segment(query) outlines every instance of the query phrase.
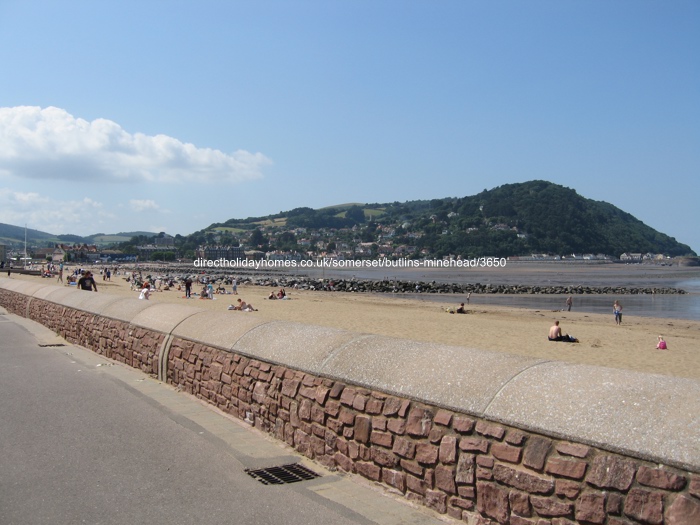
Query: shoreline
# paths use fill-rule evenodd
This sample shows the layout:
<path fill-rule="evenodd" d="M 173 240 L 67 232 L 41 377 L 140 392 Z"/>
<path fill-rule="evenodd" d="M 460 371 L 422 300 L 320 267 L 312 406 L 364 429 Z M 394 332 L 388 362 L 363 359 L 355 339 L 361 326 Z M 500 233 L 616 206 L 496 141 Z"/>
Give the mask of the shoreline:
<path fill-rule="evenodd" d="M 289 300 L 267 300 L 267 294 L 276 288 L 241 284 L 238 288 L 239 294 L 214 294 L 214 300 L 184 299 L 184 292 L 174 289 L 152 293 L 151 302 L 184 304 L 206 310 L 223 312 L 239 297 L 255 306 L 257 312 L 230 312 L 231 323 L 240 315 L 254 315 L 269 321 L 286 321 L 411 340 L 466 347 L 552 360 L 624 369 L 700 380 L 700 321 L 666 318 L 623 316 L 623 325 L 616 326 L 611 315 L 578 311 L 568 312 L 477 304 L 467 306 L 468 315 L 446 313 L 446 303 L 429 300 L 355 293 L 299 290 L 287 289 Z M 98 272 L 96 276 L 98 292 L 137 299 L 139 293 L 132 290 L 124 275 L 113 275 L 111 282 L 103 281 Z M 547 341 L 547 331 L 555 320 L 560 320 L 563 331 L 579 338 L 580 343 L 559 343 Z M 53 285 L 57 280 L 13 274 L 13 278 Z M 668 350 L 655 350 L 658 335 L 663 335 L 669 346 Z M 456 294 L 452 308 L 461 302 Z M 202 286 L 193 285 L 193 292 L 198 292 Z M 87 293 L 76 289 L 75 293 Z"/>

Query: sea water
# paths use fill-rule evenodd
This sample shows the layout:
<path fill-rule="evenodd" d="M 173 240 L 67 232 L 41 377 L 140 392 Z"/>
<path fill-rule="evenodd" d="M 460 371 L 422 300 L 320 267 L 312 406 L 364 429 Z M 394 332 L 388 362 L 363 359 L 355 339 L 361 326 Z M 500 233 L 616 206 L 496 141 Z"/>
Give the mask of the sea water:
<path fill-rule="evenodd" d="M 634 316 L 700 320 L 700 292 L 686 294 L 650 295 L 573 295 L 572 312 L 577 312 L 609 314 L 613 319 L 613 302 L 618 299 L 623 307 L 623 316 Z M 468 308 L 476 308 L 480 305 L 494 305 L 524 308 L 545 311 L 566 311 L 566 295 L 546 294 L 534 295 L 497 294 L 472 294 Z M 393 294 L 394 297 L 447 303 L 456 307 L 462 302 L 466 302 L 466 295 L 456 294 L 412 294 Z"/>
<path fill-rule="evenodd" d="M 623 306 L 623 316 L 634 316 L 700 320 L 700 269 L 683 269 L 638 265 L 615 265 L 600 266 L 526 266 L 523 271 L 511 272 L 507 269 L 484 272 L 437 272 L 427 273 L 422 270 L 407 270 L 382 277 L 377 271 L 307 272 L 317 278 L 396 279 L 406 281 L 441 282 L 494 284 L 515 284 L 549 286 L 564 286 L 571 285 L 624 287 L 633 288 L 676 288 L 684 290 L 687 294 L 637 294 L 633 295 L 591 294 L 574 294 L 572 311 L 590 313 L 612 314 L 614 301 L 619 300 Z M 469 306 L 496 305 L 546 311 L 557 311 L 566 310 L 566 295 L 548 294 L 472 294 Z M 444 294 L 402 293 L 398 294 L 382 294 L 383 297 L 393 297 L 440 302 L 456 306 L 467 301 L 465 294 Z"/>

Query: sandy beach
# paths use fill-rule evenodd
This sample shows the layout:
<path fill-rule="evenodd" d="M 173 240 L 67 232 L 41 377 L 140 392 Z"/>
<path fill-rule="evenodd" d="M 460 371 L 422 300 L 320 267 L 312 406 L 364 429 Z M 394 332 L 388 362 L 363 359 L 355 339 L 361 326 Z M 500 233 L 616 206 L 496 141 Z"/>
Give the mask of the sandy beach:
<path fill-rule="evenodd" d="M 239 284 L 239 295 L 217 294 L 214 300 L 186 299 L 184 292 L 174 289 L 152 293 L 150 301 L 184 304 L 205 310 L 224 311 L 240 297 L 258 308 L 257 312 L 228 311 L 233 322 L 240 315 L 257 316 L 266 320 L 281 320 L 332 327 L 355 332 L 376 334 L 419 341 L 483 349 L 544 359 L 633 370 L 700 380 L 700 322 L 687 320 L 624 316 L 622 325 L 616 325 L 612 315 L 558 311 L 479 305 L 476 297 L 467 307 L 468 315 L 448 314 L 444 303 L 360 294 L 288 290 L 288 300 L 267 300 L 271 288 Z M 113 275 L 110 283 L 95 272 L 99 292 L 138 299 L 138 292 L 132 290 L 124 275 Z M 558 319 L 563 331 L 579 338 L 580 344 L 547 341 L 548 329 Z M 57 284 L 39 277 L 13 274 L 11 278 Z M 668 344 L 668 350 L 656 350 L 657 335 L 663 335 Z M 193 293 L 202 288 L 194 284 Z M 459 305 L 456 297 L 454 307 Z"/>

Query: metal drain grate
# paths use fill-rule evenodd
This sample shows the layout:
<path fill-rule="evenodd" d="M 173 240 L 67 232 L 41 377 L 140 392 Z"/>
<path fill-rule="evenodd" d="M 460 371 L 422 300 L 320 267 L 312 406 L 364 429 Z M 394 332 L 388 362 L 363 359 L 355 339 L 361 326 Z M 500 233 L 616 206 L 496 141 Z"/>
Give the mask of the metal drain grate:
<path fill-rule="evenodd" d="M 279 466 L 255 470 L 245 469 L 246 473 L 257 480 L 266 485 L 281 484 L 288 484 L 317 478 L 319 475 L 299 464 L 291 464 L 287 465 Z"/>

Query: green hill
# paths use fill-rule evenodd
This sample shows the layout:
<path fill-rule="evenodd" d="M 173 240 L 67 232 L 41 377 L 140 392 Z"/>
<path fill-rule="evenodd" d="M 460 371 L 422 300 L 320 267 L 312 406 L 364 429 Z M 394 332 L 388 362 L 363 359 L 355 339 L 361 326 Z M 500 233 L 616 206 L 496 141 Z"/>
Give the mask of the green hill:
<path fill-rule="evenodd" d="M 623 253 L 662 253 L 672 256 L 695 255 L 690 247 L 648 226 L 633 216 L 606 202 L 596 201 L 580 196 L 575 190 L 545 181 L 538 180 L 522 183 L 505 185 L 468 197 L 412 201 L 401 203 L 347 204 L 325 207 L 321 209 L 299 208 L 266 217 L 235 219 L 213 225 L 196 235 L 222 227 L 234 228 L 238 231 L 253 230 L 263 227 L 285 229 L 304 228 L 309 232 L 321 229 L 334 230 L 359 227 L 362 233 L 351 236 L 355 241 L 412 245 L 437 257 L 450 254 L 468 257 L 529 255 L 533 253 L 566 254 L 594 253 L 618 256 Z M 394 229 L 390 236 L 385 235 L 387 229 Z"/>
<path fill-rule="evenodd" d="M 618 256 L 624 253 L 658 253 L 674 256 L 696 255 L 688 246 L 648 226 L 633 216 L 608 203 L 585 198 L 572 189 L 541 180 L 503 185 L 472 196 L 416 201 L 366 204 L 348 203 L 316 209 L 302 207 L 268 216 L 228 220 L 187 236 L 176 235 L 175 244 L 182 253 L 192 252 L 201 244 L 232 244 L 267 249 L 306 251 L 300 244 L 303 238 L 320 240 L 327 245 L 357 246 L 361 243 L 374 245 L 375 255 L 379 246 L 410 247 L 409 254 L 426 253 L 430 256 L 460 255 L 464 257 L 498 256 L 502 257 L 543 253 L 563 255 L 591 253 Z M 106 245 L 128 241 L 133 237 L 151 237 L 157 234 L 146 232 L 99 233 L 90 236 L 58 235 L 27 229 L 27 241 L 31 246 L 46 247 L 58 242 Z M 25 228 L 0 223 L 0 243 L 18 247 L 24 242 Z"/>
<path fill-rule="evenodd" d="M 74 244 L 95 244 L 99 246 L 110 245 L 116 243 L 128 241 L 132 238 L 140 235 L 149 237 L 157 234 L 148 232 L 123 232 L 115 234 L 106 234 L 100 233 L 87 236 L 82 236 L 67 234 L 58 235 L 41 231 L 36 229 L 26 228 L 26 237 L 28 245 L 39 247 L 49 247 L 59 243 Z M 4 244 L 16 247 L 23 246 L 25 239 L 25 228 L 23 227 L 0 223 L 0 244 Z"/>

